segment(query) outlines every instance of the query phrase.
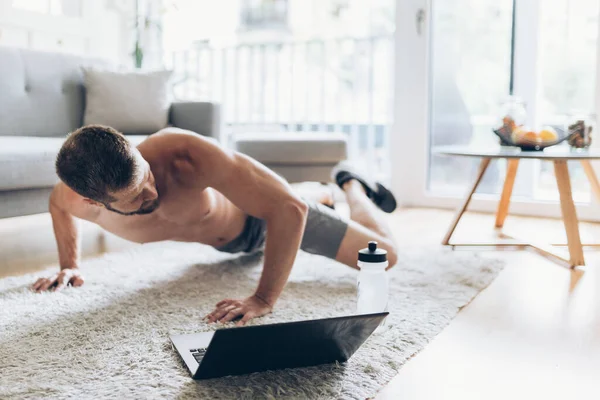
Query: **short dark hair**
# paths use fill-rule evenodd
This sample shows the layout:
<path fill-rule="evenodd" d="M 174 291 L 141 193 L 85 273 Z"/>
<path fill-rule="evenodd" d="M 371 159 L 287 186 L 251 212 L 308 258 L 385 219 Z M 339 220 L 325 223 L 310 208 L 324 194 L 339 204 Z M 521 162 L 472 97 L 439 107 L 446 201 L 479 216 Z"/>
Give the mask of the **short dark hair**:
<path fill-rule="evenodd" d="M 55 165 L 57 174 L 62 181 L 73 190 L 82 196 L 106 204 L 116 200 L 108 193 L 126 188 L 132 183 L 136 163 L 130 142 L 118 131 L 110 127 L 99 125 L 88 125 L 69 134 L 58 154 Z"/>

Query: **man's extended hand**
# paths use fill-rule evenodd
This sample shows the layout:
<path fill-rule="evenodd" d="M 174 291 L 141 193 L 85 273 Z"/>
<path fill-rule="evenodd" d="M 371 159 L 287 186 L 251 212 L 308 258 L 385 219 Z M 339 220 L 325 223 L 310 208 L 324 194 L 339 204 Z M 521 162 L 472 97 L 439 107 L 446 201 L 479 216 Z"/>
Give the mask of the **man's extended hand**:
<path fill-rule="evenodd" d="M 226 299 L 216 304 L 216 309 L 205 317 L 210 321 L 208 322 L 219 322 L 223 323 L 231 321 L 236 318 L 242 317 L 240 321 L 237 322 L 236 326 L 241 326 L 253 318 L 265 315 L 272 311 L 272 306 L 257 296 L 255 295 L 243 300 Z"/>
<path fill-rule="evenodd" d="M 73 268 L 65 268 L 50 278 L 40 278 L 32 285 L 31 289 L 37 292 L 41 292 L 49 290 L 54 291 L 62 290 L 67 284 L 76 287 L 83 285 L 84 280 L 79 271 L 79 269 Z"/>

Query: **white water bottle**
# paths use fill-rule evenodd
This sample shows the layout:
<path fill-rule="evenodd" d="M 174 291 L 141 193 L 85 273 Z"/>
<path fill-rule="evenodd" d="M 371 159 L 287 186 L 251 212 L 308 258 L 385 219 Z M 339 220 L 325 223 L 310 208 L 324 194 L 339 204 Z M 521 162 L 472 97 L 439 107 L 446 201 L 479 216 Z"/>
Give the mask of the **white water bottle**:
<path fill-rule="evenodd" d="M 389 264 L 387 260 L 387 251 L 382 249 L 377 249 L 377 242 L 372 241 L 368 243 L 368 247 L 359 251 L 357 264 L 360 269 L 357 281 L 357 314 L 365 314 L 378 313 L 387 311 L 389 286 L 388 276 L 386 269 Z"/>

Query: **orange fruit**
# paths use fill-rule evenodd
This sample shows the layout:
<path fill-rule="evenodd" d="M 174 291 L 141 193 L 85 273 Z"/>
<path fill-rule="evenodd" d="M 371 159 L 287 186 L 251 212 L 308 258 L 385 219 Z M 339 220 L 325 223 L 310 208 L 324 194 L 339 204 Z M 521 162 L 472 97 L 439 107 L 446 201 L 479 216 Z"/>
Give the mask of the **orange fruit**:
<path fill-rule="evenodd" d="M 523 140 L 522 139 L 527 131 L 528 130 L 523 128 L 523 127 L 519 127 L 515 129 L 512 134 L 512 141 L 515 143 L 519 143 Z"/>
<path fill-rule="evenodd" d="M 539 135 L 542 141 L 547 142 L 552 142 L 558 139 L 558 135 L 556 131 L 551 127 L 544 127 L 539 133 Z"/>
<path fill-rule="evenodd" d="M 513 142 L 517 144 L 526 143 L 537 143 L 541 141 L 540 135 L 534 131 L 526 127 L 518 127 L 513 133 L 512 138 Z"/>
<path fill-rule="evenodd" d="M 523 141 L 532 142 L 532 143 L 536 143 L 539 141 L 541 141 L 541 139 L 537 132 L 533 131 L 526 131 L 522 138 Z"/>

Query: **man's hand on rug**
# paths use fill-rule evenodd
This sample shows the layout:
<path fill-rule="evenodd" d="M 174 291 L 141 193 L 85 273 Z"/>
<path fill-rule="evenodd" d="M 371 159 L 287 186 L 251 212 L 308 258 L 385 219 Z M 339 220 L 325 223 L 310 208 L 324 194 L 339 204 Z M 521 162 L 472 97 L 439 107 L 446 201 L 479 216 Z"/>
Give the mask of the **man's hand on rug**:
<path fill-rule="evenodd" d="M 66 268 L 49 278 L 40 278 L 32 285 L 31 289 L 37 292 L 49 291 L 58 291 L 62 289 L 67 285 L 78 287 L 84 284 L 84 280 L 77 268 Z"/>
<path fill-rule="evenodd" d="M 209 322 L 218 322 L 225 323 L 241 317 L 241 320 L 237 322 L 236 326 L 241 326 L 248 322 L 250 319 L 268 314 L 272 311 L 272 306 L 267 303 L 255 295 L 243 300 L 226 299 L 216 304 L 216 308 L 214 311 L 206 316 Z"/>

